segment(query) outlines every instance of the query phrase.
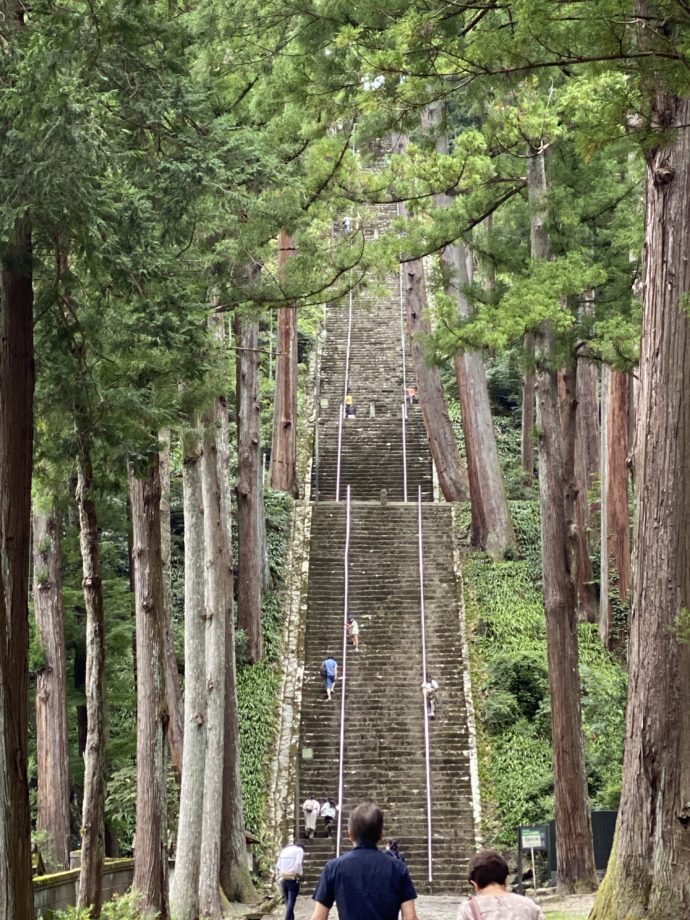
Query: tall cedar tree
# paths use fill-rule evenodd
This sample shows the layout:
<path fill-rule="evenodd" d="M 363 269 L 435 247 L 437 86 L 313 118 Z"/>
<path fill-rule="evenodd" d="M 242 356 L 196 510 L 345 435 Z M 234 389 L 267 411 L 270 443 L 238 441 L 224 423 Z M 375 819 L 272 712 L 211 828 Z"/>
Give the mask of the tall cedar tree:
<path fill-rule="evenodd" d="M 38 786 L 36 828 L 43 837 L 40 848 L 44 863 L 49 873 L 69 869 L 70 829 L 70 791 L 66 680 L 66 663 L 62 590 L 59 518 L 55 510 L 35 511 L 33 518 L 33 586 L 36 629 L 42 652 L 42 663 L 36 674 L 36 738 Z"/>
<path fill-rule="evenodd" d="M 460 403 L 468 473 L 472 520 L 472 541 L 474 545 L 485 550 L 495 558 L 501 558 L 515 547 L 515 537 L 507 503 L 505 488 L 500 467 L 483 359 L 477 350 L 463 349 L 455 354 L 455 369 Z M 441 252 L 441 264 L 444 290 L 456 305 L 461 318 L 469 317 L 472 309 L 465 290 L 472 283 L 472 253 L 461 240 L 445 245 Z M 431 135 L 439 152 L 445 155 L 449 148 L 445 111 L 442 103 L 433 103 L 427 107 L 423 124 Z M 449 208 L 452 197 L 445 192 L 435 197 L 440 208 Z"/>
<path fill-rule="evenodd" d="M 133 888 L 141 898 L 141 906 L 145 916 L 156 916 L 163 920 L 169 917 L 166 805 L 166 756 L 168 717 L 165 695 L 164 646 L 165 619 L 160 516 L 161 492 L 159 457 L 156 453 L 142 476 L 137 476 L 130 464 L 128 471 L 130 504 L 131 502 L 136 622 L 136 651 L 139 664 L 137 679 L 137 784 L 135 860 Z"/>
<path fill-rule="evenodd" d="M 185 550 L 184 568 L 185 574 L 184 598 L 185 614 L 185 678 L 184 715 L 185 731 L 176 854 L 176 867 L 171 894 L 172 914 L 179 920 L 196 920 L 199 909 L 199 882 L 206 739 L 206 697 L 204 519 L 201 471 L 202 442 L 197 418 L 193 418 L 190 426 L 182 431 L 183 495 Z"/>
<path fill-rule="evenodd" d="M 687 308 L 690 286 L 690 98 L 676 94 L 661 82 L 652 103 L 652 127 L 660 131 L 658 145 L 648 151 L 643 325 L 638 413 L 635 488 L 635 570 L 630 621 L 629 658 L 630 679 L 622 789 L 615 846 L 592 915 L 595 920 L 623 920 L 635 916 L 656 920 L 687 916 L 690 911 L 690 709 L 686 704 L 690 694 L 690 476 L 688 466 L 690 454 L 690 323 Z M 640 12 L 651 14 L 646 4 L 640 4 Z"/>
<path fill-rule="evenodd" d="M 469 488 L 466 470 L 462 468 L 454 431 L 446 403 L 439 366 L 429 363 L 426 354 L 427 341 L 431 333 L 431 329 L 428 317 L 426 288 L 423 259 L 412 259 L 403 264 L 407 326 L 420 406 L 430 449 L 442 494 L 447 501 L 467 501 L 469 494 Z"/>
<path fill-rule="evenodd" d="M 557 841 L 558 884 L 567 890 L 590 890 L 597 887 L 588 801 L 581 718 L 575 575 L 573 568 L 574 554 L 569 540 L 574 528 L 575 376 L 566 371 L 563 406 L 559 402 L 554 329 L 550 322 L 545 322 L 535 334 L 536 395 L 540 421 L 539 448 L 539 481 L 542 557 L 549 679 L 551 692 L 551 714 Z M 545 226 L 546 190 L 544 150 L 532 149 L 528 169 L 528 189 L 532 211 L 531 247 L 533 260 L 544 260 L 550 258 L 550 244 Z"/>
<path fill-rule="evenodd" d="M 273 433 L 271 456 L 271 484 L 274 489 L 286 492 L 297 497 L 299 492 L 297 480 L 296 457 L 297 367 L 297 311 L 295 305 L 279 308 L 277 328 L 276 385 L 275 387 Z M 279 259 L 281 278 L 286 279 L 288 260 L 295 255 L 294 239 L 282 229 L 279 236 Z"/>
<path fill-rule="evenodd" d="M 0 463 L 0 662 L 0 775 L 4 778 L 0 785 L 0 915 L 10 920 L 25 920 L 32 915 L 31 855 L 27 766 L 28 648 L 28 589 L 31 524 L 31 500 L 34 366 L 33 357 L 33 304 L 31 230 L 27 218 L 17 220 L 12 238 L 0 242 Z M 3 10 L 6 22 L 17 21 L 21 15 L 18 4 L 6 3 Z"/>
<path fill-rule="evenodd" d="M 262 498 L 261 489 L 259 369 L 259 324 L 257 319 L 247 317 L 237 320 L 237 376 L 236 394 L 237 410 L 238 474 L 237 478 L 238 564 L 237 627 L 245 632 L 247 657 L 254 664 L 262 657 L 261 608 L 262 586 L 262 561 L 261 516 L 264 510 L 258 506 Z"/>
<path fill-rule="evenodd" d="M 102 876 L 105 854 L 106 740 L 105 633 L 103 593 L 97 513 L 94 495 L 94 481 L 92 461 L 92 439 L 83 405 L 77 412 L 77 432 L 79 443 L 77 491 L 84 599 L 86 611 L 86 667 L 85 684 L 86 706 L 86 734 L 84 756 L 84 790 L 82 806 L 82 838 L 78 906 L 91 908 L 92 916 L 99 917 L 102 900 Z"/>
<path fill-rule="evenodd" d="M 31 226 L 28 216 L 19 214 L 6 237 L 0 240 L 0 644 L 0 776 L 4 777 L 0 785 L 0 915 L 10 920 L 25 920 L 32 915 L 31 856 L 27 752 L 28 660 L 28 587 L 31 522 L 31 494 L 33 431 L 33 393 L 34 383 L 32 245 Z M 13 36 L 24 23 L 24 5 L 16 0 L 5 0 L 1 3 L 4 54 L 7 60 L 13 53 Z M 3 134 L 10 128 L 3 117 Z"/>
<path fill-rule="evenodd" d="M 161 501 L 161 546 L 163 573 L 164 611 L 164 660 L 166 699 L 169 719 L 168 730 L 168 740 L 172 764 L 178 784 L 181 778 L 183 755 L 183 714 L 182 693 L 173 640 L 172 613 L 171 511 L 171 500 L 170 496 L 171 482 L 171 430 L 167 428 L 160 431 L 159 440 L 161 446 L 160 457 Z"/>

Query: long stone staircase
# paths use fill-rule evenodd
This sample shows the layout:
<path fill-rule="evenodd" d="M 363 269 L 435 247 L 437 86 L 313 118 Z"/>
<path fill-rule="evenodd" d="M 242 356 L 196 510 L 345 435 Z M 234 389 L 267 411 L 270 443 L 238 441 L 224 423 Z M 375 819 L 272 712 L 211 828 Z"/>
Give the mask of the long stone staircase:
<path fill-rule="evenodd" d="M 405 347 L 404 364 L 400 320 L 400 290 L 397 276 L 391 276 L 370 289 L 354 291 L 348 364 L 349 301 L 330 306 L 327 312 L 325 345 L 321 362 L 319 389 L 318 453 L 314 465 L 313 494 L 324 500 L 335 500 L 336 493 L 339 416 L 345 393 L 346 365 L 348 369 L 348 382 L 357 415 L 342 422 L 341 451 L 341 499 L 346 483 L 351 485 L 352 498 L 357 501 L 378 500 L 383 488 L 391 500 L 403 500 L 403 454 L 407 454 L 407 498 L 415 500 L 421 485 L 424 502 L 433 499 L 432 468 L 422 416 L 418 405 L 409 406 L 405 428 L 405 452 L 403 446 L 402 406 L 404 399 L 404 383 L 415 383 L 408 342 Z M 383 206 L 368 234 L 385 228 L 395 214 L 395 207 Z"/>
<path fill-rule="evenodd" d="M 454 559 L 451 505 L 433 503 L 430 456 L 418 405 L 409 408 L 406 440 L 408 503 L 403 502 L 401 407 L 403 395 L 398 281 L 390 277 L 385 292 L 356 296 L 350 338 L 350 382 L 358 416 L 343 422 L 341 466 L 341 502 L 335 502 L 338 420 L 344 389 L 344 365 L 348 333 L 347 304 L 328 309 L 320 385 L 318 500 L 312 507 L 305 653 L 298 762 L 298 799 L 338 797 L 341 708 L 344 687 L 343 830 L 341 851 L 349 849 L 346 830 L 349 811 L 363 799 L 374 799 L 385 811 L 385 833 L 398 839 L 419 892 L 456 893 L 462 890 L 466 863 L 475 847 L 475 834 L 459 596 Z M 421 485 L 427 666 L 439 683 L 437 719 L 430 722 L 431 841 L 428 832 L 422 656 L 417 490 Z M 343 679 L 338 681 L 332 702 L 327 702 L 318 666 L 330 652 L 344 670 L 344 562 L 347 511 L 345 486 L 351 485 L 348 610 L 360 623 L 360 652 L 348 646 Z M 335 837 L 328 839 L 320 821 L 315 840 L 305 840 L 305 894 L 311 891 L 325 862 L 335 855 Z M 299 835 L 304 838 L 303 815 L 299 810 Z M 406 359 L 408 381 L 413 378 L 408 355 Z M 392 216 L 384 211 L 380 218 L 382 225 Z"/>

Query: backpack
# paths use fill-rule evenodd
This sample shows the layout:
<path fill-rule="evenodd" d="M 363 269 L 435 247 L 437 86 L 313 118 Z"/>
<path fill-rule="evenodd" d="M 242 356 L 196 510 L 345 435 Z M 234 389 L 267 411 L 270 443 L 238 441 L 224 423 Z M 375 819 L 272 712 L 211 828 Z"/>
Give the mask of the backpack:
<path fill-rule="evenodd" d="M 321 664 L 319 673 L 321 677 L 324 678 L 327 676 L 327 671 L 325 661 Z"/>

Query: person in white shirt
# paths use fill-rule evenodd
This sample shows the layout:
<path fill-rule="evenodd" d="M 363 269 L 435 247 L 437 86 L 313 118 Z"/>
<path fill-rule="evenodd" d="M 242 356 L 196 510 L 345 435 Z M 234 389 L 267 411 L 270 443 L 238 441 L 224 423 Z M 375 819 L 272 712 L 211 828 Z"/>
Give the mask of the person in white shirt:
<path fill-rule="evenodd" d="M 317 819 L 320 812 L 320 805 L 319 801 L 312 798 L 307 798 L 304 802 L 302 807 L 304 815 L 305 827 L 305 831 L 308 838 L 313 838 L 316 826 Z"/>
<path fill-rule="evenodd" d="M 286 905 L 285 920 L 295 920 L 294 908 L 299 891 L 300 878 L 303 870 L 303 849 L 294 843 L 294 839 L 290 837 L 287 844 L 280 852 L 276 865 L 276 875 L 281 887 L 282 894 Z"/>
<path fill-rule="evenodd" d="M 320 814 L 324 821 L 326 829 L 327 836 L 331 838 L 331 827 L 336 815 L 337 807 L 333 799 L 327 799 L 321 806 Z"/>
<path fill-rule="evenodd" d="M 430 719 L 435 719 L 435 696 L 439 686 L 438 683 L 431 674 L 427 673 L 426 678 L 421 685 L 422 692 L 426 702 L 428 715 Z"/>

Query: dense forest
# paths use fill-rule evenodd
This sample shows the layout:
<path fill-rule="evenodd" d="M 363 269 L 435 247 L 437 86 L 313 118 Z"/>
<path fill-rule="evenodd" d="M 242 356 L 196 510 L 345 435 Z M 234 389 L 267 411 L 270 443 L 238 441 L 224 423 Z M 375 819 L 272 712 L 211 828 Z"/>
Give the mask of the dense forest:
<path fill-rule="evenodd" d="M 419 397 L 441 490 L 447 501 L 469 501 L 467 533 L 482 555 L 469 564 L 470 596 L 494 604 L 507 568 L 537 552 L 535 501 L 539 506 L 541 558 L 528 557 L 545 613 L 545 647 L 537 655 L 540 710 L 515 691 L 517 664 L 493 659 L 486 676 L 485 724 L 497 734 L 520 719 L 539 720 L 550 743 L 560 885 L 570 891 L 596 888 L 590 803 L 620 804 L 615 847 L 591 917 L 599 919 L 690 917 L 690 718 L 686 704 L 690 676 L 690 363 L 690 8 L 684 0 L 458 0 L 160 3 L 135 0 L 2 0 L 0 71 L 0 917 L 32 918 L 32 847 L 50 872 L 68 867 L 70 849 L 81 848 L 78 906 L 100 916 L 104 857 L 135 852 L 134 886 L 142 916 L 220 918 L 224 901 L 257 897 L 245 856 L 245 829 L 260 832 L 262 766 L 268 754 L 277 676 L 281 587 L 292 498 L 299 498 L 298 445 L 306 441 L 307 362 L 316 346 L 324 304 L 346 300 L 349 290 L 401 270 Z M 592 788 L 593 723 L 587 700 L 620 707 L 628 677 L 621 790 L 608 746 Z M 381 203 L 399 206 L 393 231 L 365 238 L 368 216 Z M 530 577 L 528 613 L 508 612 L 531 635 L 535 598 Z M 608 686 L 599 692 L 587 664 L 606 660 Z M 168 893 L 167 853 L 175 844 L 178 870 Z M 501 797 L 498 760 L 489 787 Z M 498 753 L 510 758 L 510 738 L 504 734 Z"/>

